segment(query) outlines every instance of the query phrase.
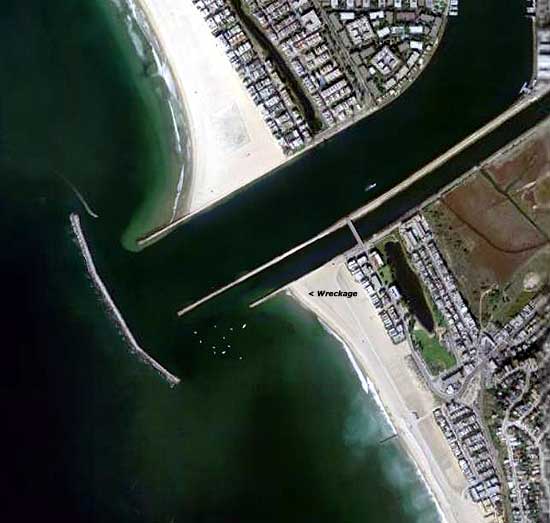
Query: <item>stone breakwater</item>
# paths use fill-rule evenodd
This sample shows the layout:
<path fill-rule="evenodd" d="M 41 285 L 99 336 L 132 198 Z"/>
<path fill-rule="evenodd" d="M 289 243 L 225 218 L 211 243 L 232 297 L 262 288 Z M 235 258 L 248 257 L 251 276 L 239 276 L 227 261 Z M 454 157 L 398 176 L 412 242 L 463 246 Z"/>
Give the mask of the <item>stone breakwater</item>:
<path fill-rule="evenodd" d="M 102 280 L 97 271 L 90 251 L 80 223 L 80 218 L 78 214 L 72 213 L 70 218 L 72 229 L 77 241 L 86 265 L 87 271 L 92 281 L 94 286 L 100 294 L 102 299 L 119 328 L 128 345 L 131 352 L 142 362 L 152 368 L 172 387 L 176 386 L 181 381 L 178 377 L 172 374 L 161 365 L 144 350 L 139 345 L 126 323 L 123 317 L 110 295 L 108 290 Z"/>

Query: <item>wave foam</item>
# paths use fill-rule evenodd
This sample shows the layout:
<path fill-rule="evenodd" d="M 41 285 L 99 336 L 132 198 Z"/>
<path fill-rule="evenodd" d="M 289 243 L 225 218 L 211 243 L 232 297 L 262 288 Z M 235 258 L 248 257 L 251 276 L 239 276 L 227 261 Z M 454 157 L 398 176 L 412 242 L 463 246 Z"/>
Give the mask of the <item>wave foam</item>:
<path fill-rule="evenodd" d="M 383 415 L 387 423 L 395 434 L 397 431 L 377 391 L 369 377 L 365 374 L 363 372 L 359 366 L 352 352 L 344 340 L 326 323 L 322 319 L 318 318 L 318 319 L 324 330 L 336 339 L 337 339 L 344 349 L 347 356 L 351 363 L 364 391 L 368 394 L 370 393 L 372 396 Z"/>
<path fill-rule="evenodd" d="M 371 394 L 384 417 L 386 421 L 394 433 L 398 433 L 378 393 L 371 380 L 363 373 L 356 360 L 352 352 L 344 340 L 324 321 L 318 317 L 319 322 L 325 331 L 336 339 L 343 347 L 360 381 L 362 389 L 368 394 Z M 415 473 L 422 483 L 433 503 L 438 514 L 440 523 L 449 523 L 443 511 L 429 484 L 414 459 L 410 458 L 414 466 Z"/>

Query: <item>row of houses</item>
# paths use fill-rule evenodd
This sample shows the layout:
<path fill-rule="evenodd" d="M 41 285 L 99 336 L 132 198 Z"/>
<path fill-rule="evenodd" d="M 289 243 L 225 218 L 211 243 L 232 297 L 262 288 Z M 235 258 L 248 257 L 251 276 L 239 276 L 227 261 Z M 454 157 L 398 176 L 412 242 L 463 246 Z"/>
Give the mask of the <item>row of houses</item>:
<path fill-rule="evenodd" d="M 399 92 L 416 77 L 423 65 L 426 56 L 437 42 L 443 27 L 444 2 L 426 0 L 325 0 L 315 3 L 311 0 L 243 0 L 243 14 L 238 15 L 230 0 L 193 0 L 235 68 L 275 137 L 285 152 L 291 153 L 302 148 L 312 140 L 312 120 L 305 122 L 304 109 L 297 102 L 303 94 L 312 103 L 316 118 L 320 120 L 324 129 L 349 120 Z M 250 18 L 276 48 L 277 57 L 261 56 L 255 40 L 251 39 L 239 16 Z M 280 78 L 280 70 L 292 78 Z M 289 92 L 290 83 L 295 92 Z"/>
<path fill-rule="evenodd" d="M 295 75 L 299 80 L 321 116 L 324 125 L 328 127 L 351 118 L 356 110 L 361 109 L 360 100 L 362 96 L 360 87 L 351 73 L 345 58 L 341 53 L 336 37 L 328 30 L 326 18 L 321 10 L 317 9 L 311 0 L 245 0 L 250 11 L 264 32 L 280 51 L 282 56 L 291 67 Z"/>
<path fill-rule="evenodd" d="M 433 411 L 436 422 L 442 431 L 466 478 L 469 486 L 468 491 L 474 502 L 481 503 L 487 514 L 494 510 L 499 514 L 502 510 L 502 487 L 496 471 L 494 459 L 491 453 L 490 447 L 476 413 L 469 407 L 456 401 L 451 401 Z"/>
<path fill-rule="evenodd" d="M 529 523 L 539 521 L 541 516 L 543 451 L 541 443 L 546 425 L 543 409 L 544 393 L 544 377 L 538 360 L 541 356 L 536 354 L 525 359 L 513 359 L 504 366 L 498 368 L 494 373 L 492 393 L 496 407 L 490 422 L 496 427 L 495 433 L 500 441 L 500 446 L 503 450 L 503 466 L 510 502 L 510 520 L 515 523 Z"/>
<path fill-rule="evenodd" d="M 543 440 L 547 426 L 547 419 L 544 410 L 545 396 L 548 390 L 547 379 L 540 364 L 544 354 L 544 340 L 548 339 L 550 320 L 550 300 L 548 294 L 540 294 L 532 299 L 502 328 L 491 334 L 495 344 L 489 362 L 491 392 L 497 406 L 491 422 L 497 427 L 496 434 L 503 450 L 503 467 L 510 500 L 510 520 L 515 523 L 528 523 L 540 521 L 545 495 L 542 485 L 542 469 L 545 458 Z"/>
<path fill-rule="evenodd" d="M 283 80 L 277 72 L 272 62 L 261 58 L 242 26 L 228 0 L 193 0 L 195 5 L 203 15 L 210 29 L 225 52 L 261 113 L 268 126 L 285 153 L 291 153 L 304 147 L 312 138 L 311 131 L 290 94 Z"/>
<path fill-rule="evenodd" d="M 336 9 L 349 10 L 354 9 L 359 10 L 382 9 L 394 9 L 400 11 L 414 11 L 425 8 L 429 10 L 442 9 L 444 6 L 444 2 L 431 0 L 324 0 L 323 4 L 326 5 L 330 4 L 332 8 Z"/>
<path fill-rule="evenodd" d="M 480 333 L 477 325 L 457 285 L 456 279 L 449 269 L 434 240 L 430 226 L 422 214 L 418 214 L 400 225 L 400 233 L 411 263 L 423 285 L 427 290 L 435 307 L 442 317 L 445 331 L 442 337 L 442 341 L 446 348 L 455 354 L 460 364 L 458 368 L 453 370 L 442 377 L 442 386 L 444 391 L 450 395 L 457 392 L 463 383 L 463 378 L 471 372 L 477 362 L 477 357 L 480 340 Z"/>
<path fill-rule="evenodd" d="M 536 11 L 538 52 L 537 55 L 537 82 L 543 85 L 550 85 L 550 0 L 539 0 L 532 9 Z"/>
<path fill-rule="evenodd" d="M 486 335 L 490 337 L 492 344 L 496 349 L 490 361 L 493 368 L 498 368 L 502 366 L 503 362 L 508 362 L 524 353 L 539 339 L 544 336 L 547 331 L 550 320 L 550 297 L 546 294 L 539 294 L 531 299 L 508 323 L 501 328 L 494 326 L 488 329 Z"/>
<path fill-rule="evenodd" d="M 346 54 L 351 58 L 352 68 L 360 82 L 366 86 L 368 96 L 378 104 L 386 98 L 398 94 L 404 86 L 416 77 L 425 60 L 425 56 L 438 41 L 443 27 L 443 6 L 422 2 L 371 2 L 348 0 L 344 2 L 337 0 L 326 0 L 321 4 L 328 15 L 327 22 L 331 27 L 332 32 L 337 34 Z"/>
<path fill-rule="evenodd" d="M 383 258 L 375 248 L 367 252 L 362 252 L 357 255 L 350 255 L 346 262 L 348 268 L 355 280 L 363 286 L 371 302 L 378 313 L 393 343 L 397 344 L 405 340 L 406 334 L 406 326 L 403 319 L 404 314 L 401 293 L 395 284 L 387 284 L 381 274 L 380 269 L 385 266 Z"/>
<path fill-rule="evenodd" d="M 534 440 L 521 424 L 509 426 L 507 432 L 507 443 L 510 450 L 509 457 L 504 459 L 504 468 L 507 480 L 510 486 L 509 495 L 511 506 L 511 522 L 516 523 L 536 523 L 541 521 L 541 509 L 542 483 L 544 479 L 541 474 L 541 468 L 540 443 Z"/>

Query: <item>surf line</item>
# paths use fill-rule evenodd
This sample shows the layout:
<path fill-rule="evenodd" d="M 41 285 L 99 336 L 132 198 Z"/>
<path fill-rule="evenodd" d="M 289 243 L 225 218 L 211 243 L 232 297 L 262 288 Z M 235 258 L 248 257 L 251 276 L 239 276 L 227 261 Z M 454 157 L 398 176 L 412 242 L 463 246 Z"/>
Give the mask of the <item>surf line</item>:
<path fill-rule="evenodd" d="M 65 177 L 61 174 L 56 172 L 56 173 L 73 191 L 79 200 L 82 204 L 87 213 L 92 217 L 96 219 L 100 216 L 94 212 L 87 202 L 84 197 L 72 182 Z"/>
<path fill-rule="evenodd" d="M 170 222 L 172 223 L 175 220 L 179 201 L 183 190 L 183 185 L 185 174 L 185 164 L 182 164 L 178 181 L 177 185 L 175 198 L 173 203 L 172 214 Z"/>
<path fill-rule="evenodd" d="M 131 353 L 137 356 L 140 361 L 152 368 L 172 387 L 180 383 L 180 379 L 168 371 L 145 351 L 141 347 L 136 340 L 126 323 L 122 315 L 110 295 L 108 290 L 102 280 L 97 271 L 85 237 L 82 228 L 79 215 L 75 213 L 71 213 L 70 218 L 72 229 L 77 241 L 89 275 L 95 287 L 100 294 L 104 302 L 121 331 L 129 347 Z"/>

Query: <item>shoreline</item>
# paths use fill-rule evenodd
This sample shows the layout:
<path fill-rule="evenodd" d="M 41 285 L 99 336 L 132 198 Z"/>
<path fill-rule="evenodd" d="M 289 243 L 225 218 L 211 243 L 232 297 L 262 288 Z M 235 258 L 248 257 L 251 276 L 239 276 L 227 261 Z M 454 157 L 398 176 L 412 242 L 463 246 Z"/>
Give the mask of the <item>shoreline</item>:
<path fill-rule="evenodd" d="M 376 312 L 363 291 L 357 299 L 331 301 L 310 296 L 309 291 L 319 288 L 334 288 L 335 284 L 346 290 L 360 290 L 345 267 L 344 258 L 341 256 L 290 285 L 287 291 L 298 304 L 315 315 L 326 330 L 349 350 L 370 387 L 375 399 L 397 434 L 404 450 L 415 466 L 420 477 L 433 499 L 442 520 L 448 523 L 479 523 L 486 521 L 479 507 L 472 501 L 461 496 L 468 485 L 451 451 L 435 423 L 432 412 L 438 403 L 426 386 L 421 383 L 407 362 L 410 349 L 406 341 L 394 346 L 388 337 Z"/>
<path fill-rule="evenodd" d="M 337 333 L 327 322 L 324 318 L 314 313 L 325 331 L 331 336 L 335 338 L 342 346 L 356 374 L 359 379 L 366 394 L 371 395 L 374 399 L 387 423 L 395 435 L 399 435 L 398 431 L 384 404 L 381 399 L 378 391 L 364 369 L 362 369 L 353 351 L 349 348 L 347 343 L 340 334 Z M 299 295 L 293 293 L 289 290 L 286 294 L 296 300 L 306 311 L 313 312 L 306 304 L 301 301 Z"/>
<path fill-rule="evenodd" d="M 345 340 L 345 337 L 334 330 L 336 326 L 329 323 L 329 319 L 312 308 L 303 300 L 299 293 L 287 290 L 286 294 L 296 301 L 304 309 L 314 314 L 325 331 L 329 335 L 336 339 L 342 346 L 359 380 L 363 385 L 363 380 L 366 382 L 368 389 L 362 387 L 366 394 L 372 395 L 384 419 L 398 439 L 407 456 L 413 463 L 417 475 L 425 487 L 436 508 L 438 514 L 442 523 L 450 523 L 454 520 L 449 520 L 442 509 L 438 499 L 435 495 L 429 481 L 425 477 L 417 461 L 399 432 L 396 427 L 388 408 L 384 403 L 377 389 L 364 366 L 359 363 L 357 356 L 351 347 L 351 343 Z"/>
<path fill-rule="evenodd" d="M 218 45 L 206 22 L 190 0 L 186 2 L 175 0 L 123 0 L 128 4 L 136 6 L 143 14 L 155 40 L 165 69 L 170 71 L 173 89 L 177 91 L 187 118 L 187 129 L 193 161 L 190 169 L 186 165 L 180 203 L 167 226 L 179 221 L 183 217 L 226 196 L 242 186 L 277 168 L 288 160 L 269 130 L 261 115 L 223 51 Z"/>
<path fill-rule="evenodd" d="M 151 82 L 160 81 L 152 87 L 163 92 L 155 94 L 160 98 L 160 107 L 165 126 L 170 129 L 170 148 L 173 159 L 170 169 L 170 179 L 166 181 L 170 188 L 170 202 L 164 202 L 156 212 L 157 215 L 170 214 L 169 222 L 173 221 L 186 206 L 186 197 L 192 176 L 186 174 L 193 172 L 193 133 L 187 131 L 193 129 L 188 105 L 181 87 L 177 82 L 177 78 L 167 57 L 150 14 L 141 0 L 102 0 L 117 12 L 127 37 L 138 58 L 147 69 L 145 75 Z M 178 174 L 178 180 L 172 179 L 176 170 Z M 155 71 L 147 70 L 154 65 Z M 161 224 L 166 221 L 163 217 Z"/>
<path fill-rule="evenodd" d="M 374 384 L 367 374 L 365 369 L 358 364 L 353 352 L 348 346 L 344 339 L 337 334 L 324 320 L 317 316 L 318 320 L 323 326 L 327 333 L 336 339 L 341 344 L 359 377 L 366 381 L 368 388 L 367 393 L 373 397 L 385 420 L 391 428 L 395 436 L 397 436 L 401 445 L 407 456 L 413 463 L 416 474 L 426 489 L 437 510 L 441 523 L 451 523 L 447 518 L 443 510 L 428 481 L 410 451 L 396 427 L 388 410 Z M 293 296 L 297 300 L 300 304 L 300 298 Z M 312 310 L 303 305 L 308 311 Z"/>
<path fill-rule="evenodd" d="M 185 213 L 188 203 L 188 196 L 191 192 L 193 181 L 194 152 L 196 147 L 193 129 L 192 114 L 182 85 L 167 56 L 165 47 L 160 38 L 160 32 L 144 0 L 110 0 L 117 5 L 121 2 L 125 5 L 131 14 L 133 19 L 138 26 L 146 43 L 150 48 L 156 67 L 155 76 L 162 78 L 168 95 L 166 100 L 170 114 L 177 152 L 183 154 L 182 163 L 178 167 L 178 180 L 174 197 L 170 222 L 174 221 L 178 214 L 178 207 L 181 206 L 180 212 Z M 181 135 L 185 134 L 185 151 L 183 151 Z M 175 101 L 177 113 L 172 105 Z"/>
<path fill-rule="evenodd" d="M 368 389 L 363 388 L 366 394 L 372 395 L 374 400 L 382 414 L 385 420 L 393 432 L 393 436 L 397 436 L 402 448 L 408 457 L 412 462 L 417 476 L 420 480 L 427 491 L 430 498 L 433 501 L 441 523 L 451 523 L 442 509 L 438 499 L 435 495 L 428 481 L 410 451 L 393 422 L 387 408 L 381 398 L 379 392 L 364 369 L 357 363 L 357 358 L 342 337 L 335 332 L 321 317 L 314 313 L 326 332 L 337 340 L 341 344 L 361 383 L 365 382 Z M 309 307 L 302 303 L 299 297 L 288 291 L 287 294 L 297 301 L 303 307 L 310 312 L 314 312 Z"/>

